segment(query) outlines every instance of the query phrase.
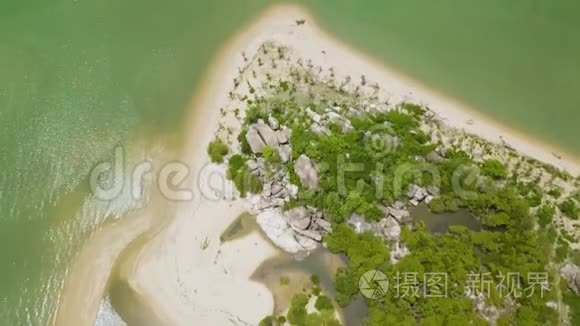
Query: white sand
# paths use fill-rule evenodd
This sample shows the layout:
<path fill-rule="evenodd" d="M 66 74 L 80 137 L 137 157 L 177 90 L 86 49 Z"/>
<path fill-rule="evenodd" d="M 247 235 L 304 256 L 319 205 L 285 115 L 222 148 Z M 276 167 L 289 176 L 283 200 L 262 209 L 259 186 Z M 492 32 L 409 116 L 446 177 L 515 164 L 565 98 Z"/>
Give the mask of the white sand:
<path fill-rule="evenodd" d="M 261 262 L 275 254 L 275 250 L 256 234 L 219 246 L 219 236 L 236 216 L 244 210 L 240 202 L 217 201 L 201 198 L 197 188 L 194 202 L 180 204 L 176 218 L 122 267 L 123 274 L 130 278 L 131 286 L 148 300 L 167 321 L 167 325 L 225 325 L 256 324 L 262 318 L 271 313 L 273 306 L 272 296 L 265 287 L 247 279 Z M 356 81 L 362 73 L 372 83 L 376 82 L 392 94 L 391 101 L 407 100 L 427 105 L 450 125 L 461 128 L 494 142 L 499 142 L 501 136 L 514 148 L 531 156 L 577 174 L 580 170 L 573 158 L 560 160 L 553 156 L 552 151 L 562 152 L 507 128 L 456 102 L 437 94 L 334 39 L 319 29 L 310 15 L 298 7 L 284 5 L 274 7 L 266 11 L 250 26 L 228 43 L 210 68 L 204 86 L 193 99 L 188 127 L 190 131 L 185 160 L 190 163 L 194 178 L 208 160 L 206 149 L 218 127 L 219 109 L 228 103 L 227 95 L 242 63 L 241 52 L 245 52 L 251 57 L 263 42 L 272 40 L 292 48 L 299 58 L 310 59 L 315 66 L 334 67 L 337 77 L 349 75 Z M 295 19 L 306 18 L 306 25 L 296 26 Z M 202 251 L 200 245 L 207 238 L 210 246 Z M 199 182 L 193 178 L 189 183 L 195 185 Z M 467 124 L 467 120 L 474 120 L 472 125 Z"/>

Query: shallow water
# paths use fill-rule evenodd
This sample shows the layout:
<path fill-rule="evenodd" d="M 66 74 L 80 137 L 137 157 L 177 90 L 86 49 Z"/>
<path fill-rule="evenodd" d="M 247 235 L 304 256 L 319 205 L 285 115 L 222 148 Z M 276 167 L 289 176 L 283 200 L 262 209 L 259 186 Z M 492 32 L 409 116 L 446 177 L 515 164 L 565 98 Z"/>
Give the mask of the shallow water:
<path fill-rule="evenodd" d="M 314 285 L 311 279 L 312 275 L 317 275 L 320 281 L 318 287 L 325 293 L 331 297 L 335 297 L 334 277 L 338 269 L 347 265 L 346 258 L 342 255 L 334 254 L 324 247 L 320 247 L 306 256 L 293 255 L 280 251 L 278 255 L 263 262 L 251 276 L 251 280 L 264 284 L 271 292 L 274 298 L 274 315 L 284 314 L 290 305 L 290 301 L 295 294 L 312 291 Z M 229 238 L 223 242 L 235 240 L 254 232 L 258 232 L 270 241 L 257 224 L 254 216 L 244 213 L 233 222 L 224 232 Z M 341 309 L 337 307 L 344 321 L 346 326 L 360 326 L 366 316 L 367 308 L 365 301 L 361 298 L 357 298 L 348 306 Z M 289 283 L 282 282 L 281 278 L 289 278 Z"/>
<path fill-rule="evenodd" d="M 414 221 L 417 222 L 422 221 L 425 225 L 427 230 L 434 233 L 443 233 L 448 231 L 449 226 L 454 225 L 462 225 L 473 231 L 479 231 L 483 228 L 481 222 L 467 210 L 460 210 L 456 212 L 434 213 L 429 210 L 428 206 L 424 204 L 417 205 L 419 206 L 409 208 L 409 212 Z"/>

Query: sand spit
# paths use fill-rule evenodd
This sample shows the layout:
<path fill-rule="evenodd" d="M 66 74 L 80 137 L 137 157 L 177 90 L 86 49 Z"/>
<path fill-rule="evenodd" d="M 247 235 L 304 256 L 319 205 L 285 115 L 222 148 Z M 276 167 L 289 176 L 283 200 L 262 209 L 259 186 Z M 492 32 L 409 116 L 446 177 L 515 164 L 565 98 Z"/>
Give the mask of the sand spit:
<path fill-rule="evenodd" d="M 347 75 L 357 80 L 361 75 L 390 93 L 390 102 L 411 101 L 427 106 L 449 125 L 497 143 L 505 142 L 514 149 L 577 175 L 580 169 L 574 157 L 494 121 L 451 99 L 438 94 L 331 37 L 316 26 L 313 18 L 304 10 L 296 6 L 280 5 L 265 11 L 249 26 L 227 43 L 210 67 L 202 88 L 196 94 L 191 105 L 191 116 L 186 120 L 188 132 L 184 159 L 190 166 L 190 178 L 187 183 L 195 190 L 194 200 L 178 204 L 176 215 L 161 232 L 156 234 L 118 267 L 134 292 L 140 295 L 166 319 L 165 325 L 254 325 L 273 310 L 272 295 L 265 286 L 249 280 L 250 276 L 263 261 L 275 255 L 277 251 L 257 233 L 220 245 L 220 235 L 235 218 L 245 210 L 242 200 L 225 200 L 202 195 L 198 186 L 206 180 L 199 173 L 217 167 L 210 164 L 206 152 L 207 145 L 212 139 L 220 121 L 220 109 L 229 103 L 228 94 L 243 62 L 242 51 L 250 57 L 264 42 L 271 41 L 292 48 L 296 56 L 310 61 L 314 66 L 333 67 L 338 79 Z M 108 276 L 115 257 L 105 255 L 123 244 L 109 241 L 149 227 L 144 220 L 121 221 L 123 225 L 108 232 L 102 241 L 91 240 L 91 248 L 85 250 L 104 258 L 88 258 L 77 263 L 97 266 L 103 272 L 89 274 L 73 269 L 70 274 L 71 284 L 81 280 L 98 283 Z M 57 319 L 56 325 L 90 325 L 103 295 L 102 291 L 69 294 L 62 299 L 59 314 L 71 319 Z M 306 24 L 298 26 L 295 19 L 305 18 Z M 552 152 L 558 152 L 563 158 L 557 158 Z M 69 301 L 83 305 L 68 305 Z M 73 323 L 57 323 L 65 320 Z M 83 310 L 74 311 L 73 306 Z"/>

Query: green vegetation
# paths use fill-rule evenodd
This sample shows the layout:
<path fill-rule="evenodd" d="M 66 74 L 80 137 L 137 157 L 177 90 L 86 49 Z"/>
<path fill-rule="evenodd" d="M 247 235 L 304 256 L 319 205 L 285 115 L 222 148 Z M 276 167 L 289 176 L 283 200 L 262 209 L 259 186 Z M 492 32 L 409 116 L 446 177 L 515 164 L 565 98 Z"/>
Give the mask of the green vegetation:
<path fill-rule="evenodd" d="M 281 276 L 280 279 L 280 284 L 286 286 L 286 285 L 290 284 L 290 278 L 287 276 Z"/>
<path fill-rule="evenodd" d="M 550 205 L 546 204 L 542 206 L 541 206 L 536 213 L 538 220 L 539 225 L 543 227 L 551 223 L 554 215 L 555 213 L 555 208 Z"/>
<path fill-rule="evenodd" d="M 318 297 L 316 303 L 316 307 L 319 311 L 319 313 L 307 313 L 306 306 L 309 301 L 308 295 L 304 294 L 297 294 L 292 299 L 291 304 L 286 319 L 292 326 L 339 326 L 340 324 L 338 320 L 334 317 L 334 310 L 332 303 L 328 297 L 322 296 Z"/>
<path fill-rule="evenodd" d="M 575 199 L 571 198 L 568 198 L 559 205 L 558 207 L 563 214 L 570 218 L 575 220 L 578 219 L 579 212 L 579 208 L 577 206 Z"/>
<path fill-rule="evenodd" d="M 233 181 L 240 193 L 243 198 L 247 193 L 257 193 L 261 192 L 263 187 L 262 183 L 257 176 L 251 173 L 248 169 L 246 165 L 246 159 L 242 156 L 238 154 L 234 154 L 230 159 L 228 163 L 227 175 L 226 176 L 228 179 Z"/>
<path fill-rule="evenodd" d="M 334 305 L 333 307 L 332 301 L 328 296 L 320 295 L 317 299 L 315 305 L 316 309 L 319 311 L 327 310 L 332 311 L 334 310 Z"/>
<path fill-rule="evenodd" d="M 328 248 L 347 257 L 349 266 L 338 270 L 334 282 L 337 293 L 334 299 L 339 306 L 346 306 L 360 292 L 359 280 L 364 273 L 371 270 L 381 271 L 387 276 L 391 285 L 396 284 L 398 274 L 413 274 L 417 279 L 411 284 L 418 289 L 426 289 L 429 283 L 425 277 L 434 273 L 446 273 L 448 282 L 445 296 L 402 296 L 391 288 L 383 298 L 367 301 L 369 312 L 364 325 L 483 325 L 488 324 L 475 309 L 472 301 L 466 294 L 472 275 L 488 275 L 491 284 L 501 284 L 506 273 L 518 274 L 518 290 L 536 289 L 521 296 L 508 295 L 501 288 L 489 287 L 486 304 L 497 308 L 502 312 L 497 323 L 501 325 L 537 325 L 558 324 L 558 313 L 545 304 L 558 296 L 558 289 L 549 286 L 541 289 L 528 276 L 537 273 L 545 274 L 550 285 L 555 280 L 547 266 L 554 261 L 560 262 L 572 255 L 569 243 L 575 240 L 561 233 L 553 221 L 557 208 L 569 218 L 577 218 L 579 209 L 573 196 L 554 206 L 553 199 L 563 195 L 560 187 L 544 187 L 540 184 L 541 176 L 529 174 L 533 166 L 566 181 L 566 173 L 528 158 L 520 158 L 517 164 L 525 164 L 526 178 L 508 168 L 518 156 L 515 152 L 492 159 L 480 160 L 471 155 L 468 136 L 451 135 L 451 146 L 437 138 L 438 126 L 428 118 L 425 108 L 409 103 L 403 103 L 390 110 L 364 110 L 360 94 L 350 94 L 345 90 L 319 82 L 306 72 L 294 79 L 307 81 L 306 91 L 297 82 L 283 81 L 270 84 L 273 96 L 255 98 L 247 112 L 239 138 L 243 155 L 230 159 L 229 178 L 235 180 L 246 171 L 245 162 L 250 156 L 249 146 L 245 142 L 245 133 L 249 124 L 271 116 L 292 130 L 290 141 L 294 159 L 304 153 L 317 164 L 318 189 L 299 188 L 298 196 L 284 207 L 310 206 L 322 211 L 326 219 L 332 222 L 333 232 L 323 238 Z M 446 232 L 433 234 L 421 223 L 402 227 L 400 242 L 411 251 L 395 264 L 391 263 L 390 242 L 369 232 L 357 233 L 346 222 L 354 214 L 362 215 L 369 222 L 378 222 L 385 216 L 384 208 L 397 201 L 408 202 L 410 197 L 405 194 L 412 184 L 425 188 L 435 187 L 439 194 L 430 201 L 429 208 L 434 213 L 465 211 L 476 217 L 484 228 L 477 231 L 453 224 Z M 321 313 L 308 315 L 305 308 L 309 298 L 306 294 L 295 295 L 286 319 L 292 325 L 333 325 L 331 298 L 319 294 L 318 279 L 313 274 L 311 282 L 315 285 L 316 307 Z M 310 114 L 324 115 L 332 109 L 350 120 L 348 129 L 338 123 L 328 123 L 328 132 L 313 131 Z M 293 161 L 281 165 L 275 149 L 266 147 L 262 154 L 266 162 L 286 171 L 292 184 L 301 185 L 293 169 Z M 491 156 L 498 147 L 479 139 L 475 142 Z M 356 114 L 348 115 L 349 108 L 355 108 Z M 545 198 L 544 189 L 550 189 L 547 194 L 552 198 Z"/>
<path fill-rule="evenodd" d="M 210 143 L 208 147 L 208 153 L 212 162 L 215 163 L 223 163 L 224 159 L 224 156 L 228 154 L 229 150 L 228 146 L 220 139 L 216 139 Z"/>
<path fill-rule="evenodd" d="M 504 164 L 497 160 L 494 159 L 490 160 L 485 160 L 482 165 L 482 171 L 484 175 L 488 175 L 494 179 L 504 179 L 508 176 L 508 171 Z"/>

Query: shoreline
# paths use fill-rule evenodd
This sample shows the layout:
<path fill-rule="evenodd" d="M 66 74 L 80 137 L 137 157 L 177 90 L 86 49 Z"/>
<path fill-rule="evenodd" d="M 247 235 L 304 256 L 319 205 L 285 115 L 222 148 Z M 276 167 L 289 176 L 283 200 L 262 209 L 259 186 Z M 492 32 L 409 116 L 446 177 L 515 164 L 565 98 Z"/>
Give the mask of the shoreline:
<path fill-rule="evenodd" d="M 278 253 L 266 240 L 254 234 L 219 246 L 219 237 L 232 220 L 245 211 L 241 200 L 230 201 L 203 199 L 197 190 L 194 200 L 178 204 L 175 217 L 163 224 L 163 228 L 118 266 L 132 289 L 141 296 L 148 306 L 156 308 L 156 314 L 165 318 L 168 324 L 195 324 L 256 323 L 271 312 L 274 307 L 272 293 L 263 285 L 249 279 L 261 263 Z M 398 101 L 406 100 L 427 106 L 445 119 L 446 124 L 496 143 L 500 142 L 500 136 L 517 151 L 565 170 L 576 176 L 580 173 L 580 159 L 557 147 L 505 125 L 451 97 L 439 94 L 425 85 L 336 38 L 323 30 L 308 11 L 296 5 L 281 4 L 272 6 L 261 12 L 247 25 L 226 41 L 207 68 L 199 87 L 195 92 L 185 118 L 183 161 L 190 163 L 190 175 L 186 185 L 199 185 L 199 173 L 209 161 L 206 149 L 219 125 L 219 108 L 226 106 L 233 79 L 239 74 L 237 68 L 243 64 L 241 52 L 255 53 L 263 42 L 272 40 L 292 48 L 300 58 L 311 59 L 314 66 L 333 67 L 339 76 L 351 75 L 356 80 L 363 73 L 371 83 L 376 82 L 393 95 L 391 99 Z M 92 283 L 87 273 L 91 266 L 100 262 L 84 252 L 114 255 L 109 241 L 145 227 L 144 219 L 126 219 L 114 230 L 99 232 L 100 239 L 91 239 L 91 249 L 82 249 L 66 280 L 67 284 L 82 280 Z M 56 321 L 75 316 L 73 306 L 79 306 L 83 301 L 90 312 L 97 311 L 103 294 L 91 292 L 92 298 L 84 297 L 77 290 L 70 306 L 59 306 Z M 90 325 L 91 314 L 84 313 L 75 325 Z M 296 26 L 294 19 L 306 19 L 306 25 Z M 204 239 L 210 240 L 208 248 L 199 249 Z M 563 159 L 557 159 L 552 152 L 562 155 Z M 466 122 L 470 120 L 475 121 L 471 126 Z"/>

